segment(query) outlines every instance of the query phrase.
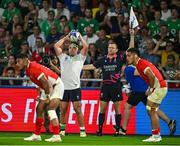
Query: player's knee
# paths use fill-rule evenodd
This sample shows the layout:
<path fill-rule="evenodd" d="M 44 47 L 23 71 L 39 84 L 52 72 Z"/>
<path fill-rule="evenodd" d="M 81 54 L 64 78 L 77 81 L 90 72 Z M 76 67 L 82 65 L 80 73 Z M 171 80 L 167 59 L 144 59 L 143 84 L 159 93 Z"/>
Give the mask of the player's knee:
<path fill-rule="evenodd" d="M 76 114 L 80 114 L 81 112 L 81 107 L 79 106 L 75 107 L 74 106 L 74 110 Z"/>
<path fill-rule="evenodd" d="M 50 118 L 50 120 L 57 119 L 58 118 L 55 110 L 48 110 L 48 114 Z"/>
<path fill-rule="evenodd" d="M 126 103 L 124 107 L 124 110 L 128 111 L 126 110 L 131 110 L 132 106 L 127 103 Z"/>
<path fill-rule="evenodd" d="M 158 107 L 151 107 L 153 106 L 146 105 L 146 107 L 147 111 L 151 113 L 152 112 L 158 111 Z"/>

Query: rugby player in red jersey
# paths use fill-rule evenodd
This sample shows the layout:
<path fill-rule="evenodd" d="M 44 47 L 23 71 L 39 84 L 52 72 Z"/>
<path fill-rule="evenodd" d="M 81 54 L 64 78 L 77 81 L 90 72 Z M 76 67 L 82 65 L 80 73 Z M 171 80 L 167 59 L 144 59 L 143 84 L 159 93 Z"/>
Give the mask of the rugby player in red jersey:
<path fill-rule="evenodd" d="M 143 79 L 144 79 L 149 86 L 149 87 L 146 92 L 147 96 L 147 103 L 146 108 L 150 117 L 152 126 L 152 136 L 149 138 L 142 141 L 146 142 L 157 142 L 162 140 L 161 136 L 160 135 L 160 129 L 159 118 L 157 112 L 158 109 L 163 99 L 166 95 L 167 91 L 167 84 L 166 82 L 159 71 L 153 64 L 146 60 L 140 58 L 139 55 L 139 50 L 135 48 L 128 48 L 126 52 L 127 62 L 129 65 L 132 64 L 136 66 L 138 73 L 141 77 Z"/>
<path fill-rule="evenodd" d="M 64 87 L 63 83 L 57 74 L 52 71 L 46 67 L 35 62 L 31 62 L 28 58 L 26 54 L 20 54 L 17 58 L 17 66 L 21 69 L 25 69 L 27 77 L 28 75 L 30 79 L 30 80 L 37 85 L 42 89 L 43 89 L 46 95 L 46 99 L 45 100 L 41 99 L 40 100 L 37 106 L 36 111 L 36 119 L 35 130 L 33 134 L 29 137 L 23 139 L 29 141 L 41 141 L 41 135 L 40 137 L 41 127 L 43 126 L 44 118 L 43 120 L 44 115 L 43 113 L 46 106 L 48 103 L 48 114 L 50 119 L 52 123 L 53 135 L 50 139 L 45 139 L 45 141 L 52 142 L 57 142 L 61 141 L 61 138 L 59 134 L 59 123 L 57 115 L 55 109 L 59 106 L 60 100 L 63 97 Z"/>

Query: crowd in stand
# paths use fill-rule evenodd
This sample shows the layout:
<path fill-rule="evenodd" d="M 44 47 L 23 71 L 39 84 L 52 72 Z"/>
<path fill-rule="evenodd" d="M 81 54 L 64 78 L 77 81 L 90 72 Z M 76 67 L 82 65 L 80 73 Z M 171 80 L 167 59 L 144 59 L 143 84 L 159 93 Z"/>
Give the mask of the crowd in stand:
<path fill-rule="evenodd" d="M 51 55 L 55 55 L 54 44 L 56 42 L 65 35 L 66 35 L 73 29 L 78 30 L 89 45 L 89 52 L 85 63 L 93 63 L 99 58 L 107 54 L 108 43 L 114 40 L 117 44 L 120 52 L 124 52 L 128 47 L 130 38 L 129 31 L 129 14 L 130 8 L 132 5 L 139 23 L 139 26 L 136 30 L 135 40 L 136 46 L 140 51 L 142 57 L 150 61 L 159 68 L 167 80 L 176 80 L 180 79 L 180 63 L 179 59 L 180 53 L 180 21 L 179 17 L 180 3 L 178 0 L 31 0 L 1 0 L 0 7 L 0 75 L 6 77 L 23 77 L 25 76 L 24 72 L 20 72 L 16 67 L 16 58 L 19 53 L 27 53 L 31 60 L 41 63 L 44 56 Z M 101 78 L 100 71 L 84 71 L 82 74 L 82 78 Z M 12 85 L 21 85 L 23 82 L 13 81 L 2 81 L 1 84 Z M 66 41 L 63 46 L 64 51 L 68 50 L 70 42 Z M 97 86 L 93 83 L 85 82 L 82 86 Z M 170 86 L 180 88 L 180 84 L 175 83 Z"/>

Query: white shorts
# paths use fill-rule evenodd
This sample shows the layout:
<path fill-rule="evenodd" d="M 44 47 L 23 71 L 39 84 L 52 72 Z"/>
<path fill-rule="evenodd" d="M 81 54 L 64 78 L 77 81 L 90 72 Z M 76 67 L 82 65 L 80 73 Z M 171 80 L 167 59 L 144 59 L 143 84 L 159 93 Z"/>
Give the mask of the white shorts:
<path fill-rule="evenodd" d="M 50 87 L 50 100 L 55 98 L 62 99 L 63 99 L 64 89 L 64 85 L 61 79 L 59 78 L 58 78 L 54 86 L 52 87 Z M 41 93 L 40 98 L 42 100 L 46 100 L 46 96 L 44 90 L 41 89 Z"/>
<path fill-rule="evenodd" d="M 165 88 L 155 88 L 154 91 L 146 98 L 152 102 L 159 104 L 160 104 L 165 96 L 166 96 L 167 92 L 167 87 L 163 87 Z"/>

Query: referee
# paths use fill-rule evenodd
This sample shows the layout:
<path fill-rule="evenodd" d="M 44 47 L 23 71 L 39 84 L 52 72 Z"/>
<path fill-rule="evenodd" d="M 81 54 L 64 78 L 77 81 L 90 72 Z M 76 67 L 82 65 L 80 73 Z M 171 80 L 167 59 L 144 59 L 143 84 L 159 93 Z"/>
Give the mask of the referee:
<path fill-rule="evenodd" d="M 113 42 L 108 45 L 108 54 L 95 62 L 94 64 L 84 65 L 83 70 L 93 70 L 97 68 L 102 68 L 103 82 L 101 89 L 100 100 L 100 111 L 98 120 L 99 128 L 97 134 L 98 136 L 102 136 L 102 130 L 105 117 L 105 113 L 107 105 L 108 105 L 109 101 L 113 101 L 115 109 L 115 116 L 116 126 L 115 136 L 119 134 L 120 123 L 121 121 L 121 116 L 120 105 L 123 98 L 122 97 L 122 84 L 120 80 L 121 74 L 121 70 L 124 63 L 124 58 L 122 54 L 116 52 L 118 52 L 117 44 L 114 42 Z"/>
<path fill-rule="evenodd" d="M 83 39 L 80 33 L 78 31 L 79 38 L 83 47 L 80 52 L 79 54 L 78 51 L 78 45 L 75 43 L 71 43 L 68 50 L 69 54 L 67 54 L 63 53 L 63 51 L 61 47 L 63 45 L 64 41 L 69 39 L 70 34 L 67 35 L 63 38 L 58 41 L 54 46 L 56 54 L 58 57 L 60 61 L 61 73 L 61 78 L 64 84 L 64 95 L 62 101 L 61 99 L 60 108 L 61 113 L 60 116 L 60 134 L 65 137 L 65 133 L 66 119 L 65 117 L 67 112 L 68 106 L 69 101 L 71 101 L 73 105 L 73 107 L 77 116 L 78 121 L 80 128 L 80 137 L 86 137 L 85 127 L 84 122 L 84 118 L 81 109 L 81 99 L 80 80 L 80 74 L 83 67 L 84 62 L 85 62 L 88 49 L 88 45 L 87 44 Z"/>

